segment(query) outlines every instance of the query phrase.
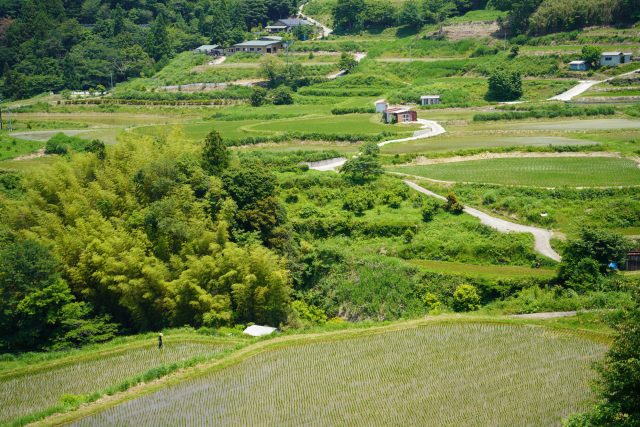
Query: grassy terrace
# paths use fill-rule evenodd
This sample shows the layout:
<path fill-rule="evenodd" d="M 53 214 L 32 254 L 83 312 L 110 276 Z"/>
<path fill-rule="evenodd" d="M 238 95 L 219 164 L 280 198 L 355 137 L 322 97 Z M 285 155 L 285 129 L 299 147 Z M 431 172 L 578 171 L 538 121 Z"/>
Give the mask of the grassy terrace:
<path fill-rule="evenodd" d="M 391 168 L 392 171 L 444 181 L 487 183 L 506 185 L 514 185 L 548 187 L 572 186 L 577 187 L 621 186 L 640 185 L 640 171 L 635 161 L 624 159 L 599 157 L 583 158 L 573 158 L 520 158 L 477 160 L 442 164 L 400 167 Z"/>

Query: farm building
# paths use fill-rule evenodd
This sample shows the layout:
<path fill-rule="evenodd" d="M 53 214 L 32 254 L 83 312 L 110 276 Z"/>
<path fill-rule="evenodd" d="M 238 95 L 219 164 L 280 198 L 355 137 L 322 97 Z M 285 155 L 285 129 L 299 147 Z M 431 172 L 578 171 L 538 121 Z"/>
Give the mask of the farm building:
<path fill-rule="evenodd" d="M 388 107 L 388 103 L 383 99 L 380 99 L 374 103 L 376 113 L 381 113 L 385 111 Z"/>
<path fill-rule="evenodd" d="M 194 52 L 199 53 L 210 55 L 220 55 L 224 54 L 224 49 L 218 45 L 203 45 L 194 49 Z"/>
<path fill-rule="evenodd" d="M 299 18 L 288 18 L 279 20 L 273 24 L 265 27 L 266 30 L 272 33 L 283 32 L 289 32 L 295 27 L 305 25 L 309 26 L 313 26 L 312 22 Z"/>
<path fill-rule="evenodd" d="M 583 60 L 577 60 L 575 61 L 571 61 L 569 64 L 569 69 L 573 71 L 587 71 L 590 67 L 589 63 Z"/>
<path fill-rule="evenodd" d="M 603 52 L 600 59 L 600 66 L 616 66 L 627 63 L 632 62 L 632 53 L 614 52 Z"/>
<path fill-rule="evenodd" d="M 626 262 L 625 266 L 625 270 L 630 271 L 636 271 L 640 270 L 640 248 L 637 249 L 628 253 Z"/>
<path fill-rule="evenodd" d="M 240 52 L 251 53 L 265 54 L 276 53 L 285 48 L 284 44 L 282 40 L 253 40 L 236 44 L 227 49 L 227 53 L 231 54 Z"/>
<path fill-rule="evenodd" d="M 417 121 L 417 112 L 407 107 L 387 107 L 383 112 L 383 121 L 386 123 L 402 123 L 413 122 Z"/>
<path fill-rule="evenodd" d="M 441 104 L 441 99 L 440 95 L 424 95 L 420 97 L 421 105 L 423 106 L 430 105 L 434 105 Z"/>

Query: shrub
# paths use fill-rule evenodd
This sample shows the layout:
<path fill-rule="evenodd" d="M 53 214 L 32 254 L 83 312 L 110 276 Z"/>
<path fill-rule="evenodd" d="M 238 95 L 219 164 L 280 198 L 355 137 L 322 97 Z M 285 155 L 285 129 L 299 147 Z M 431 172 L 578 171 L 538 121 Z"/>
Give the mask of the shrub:
<path fill-rule="evenodd" d="M 480 298 L 478 294 L 475 286 L 464 284 L 458 286 L 454 292 L 453 297 L 453 307 L 455 311 L 460 312 L 464 312 L 473 311 L 477 310 L 480 306 Z"/>
<path fill-rule="evenodd" d="M 347 194 L 344 199 L 343 205 L 343 209 L 345 210 L 354 212 L 357 216 L 363 215 L 365 211 L 371 209 L 375 206 L 373 194 L 368 191 L 364 191 L 354 190 Z"/>
<path fill-rule="evenodd" d="M 438 211 L 439 207 L 438 203 L 434 200 L 430 199 L 428 199 L 423 207 L 422 212 L 422 218 L 424 222 L 430 222 L 434 218 Z"/>
<path fill-rule="evenodd" d="M 464 211 L 464 207 L 459 201 L 457 197 L 453 192 L 449 192 L 446 198 L 447 200 L 443 208 L 448 212 L 454 214 L 460 214 Z"/>
<path fill-rule="evenodd" d="M 489 90 L 487 94 L 487 99 L 493 101 L 509 101 L 518 99 L 523 95 L 522 80 L 521 73 L 514 71 L 510 71 L 502 69 L 496 69 L 489 77 L 488 83 L 489 85 Z"/>
<path fill-rule="evenodd" d="M 293 104 L 293 100 L 292 91 L 289 87 L 285 86 L 280 86 L 272 91 L 271 97 L 273 105 L 284 105 Z"/>
<path fill-rule="evenodd" d="M 261 87 L 257 86 L 252 89 L 252 92 L 250 96 L 250 104 L 255 107 L 263 105 L 265 103 L 267 96 L 267 90 Z"/>

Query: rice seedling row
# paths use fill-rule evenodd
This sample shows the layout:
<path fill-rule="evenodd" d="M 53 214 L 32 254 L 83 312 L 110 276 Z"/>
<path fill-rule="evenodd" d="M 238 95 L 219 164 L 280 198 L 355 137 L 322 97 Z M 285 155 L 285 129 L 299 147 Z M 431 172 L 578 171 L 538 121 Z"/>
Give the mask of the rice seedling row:
<path fill-rule="evenodd" d="M 200 356 L 211 356 L 223 350 L 226 346 L 218 343 L 175 342 L 167 344 L 163 350 L 159 350 L 153 343 L 133 349 L 124 349 L 104 355 L 99 354 L 94 358 L 76 363 L 65 364 L 30 374 L 13 376 L 5 375 L 0 381 L 0 424 L 34 412 L 43 410 L 55 404 L 65 395 L 84 395 L 117 385 L 136 375 L 142 374 L 156 367 L 183 361 Z"/>
<path fill-rule="evenodd" d="M 78 421 L 76 426 L 113 425 L 191 425 L 253 425 L 350 425 L 361 426 L 384 425 L 492 426 L 557 425 L 568 414 L 585 409 L 593 399 L 588 385 L 594 374 L 589 365 L 602 356 L 607 347 L 574 335 L 535 327 L 477 323 L 469 324 L 452 323 L 427 326 L 351 339 L 294 346 L 261 353 L 237 365 L 188 380 L 106 410 Z"/>

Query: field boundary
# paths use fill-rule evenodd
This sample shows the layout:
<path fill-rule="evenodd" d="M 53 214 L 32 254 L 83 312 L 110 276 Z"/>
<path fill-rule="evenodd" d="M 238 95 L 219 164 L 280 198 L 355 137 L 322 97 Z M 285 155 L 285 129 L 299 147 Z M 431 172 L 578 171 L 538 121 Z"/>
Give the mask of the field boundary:
<path fill-rule="evenodd" d="M 394 323 L 387 325 L 364 328 L 353 328 L 327 332 L 311 332 L 306 334 L 286 335 L 269 339 L 265 339 L 238 349 L 227 357 L 205 362 L 191 367 L 180 369 L 168 375 L 147 383 L 140 383 L 126 390 L 109 396 L 105 396 L 93 402 L 81 406 L 76 411 L 55 414 L 29 425 L 45 426 L 66 424 L 123 403 L 154 392 L 162 388 L 190 379 L 236 365 L 250 358 L 265 352 L 277 350 L 291 346 L 334 341 L 398 331 L 441 323 L 480 323 L 497 324 L 527 327 L 542 327 L 558 333 L 566 333 L 596 342 L 607 344 L 611 343 L 611 338 L 607 333 L 570 328 L 554 325 L 546 325 L 538 321 L 506 317 L 472 316 L 455 314 L 451 315 L 429 316 L 419 319 Z"/>

